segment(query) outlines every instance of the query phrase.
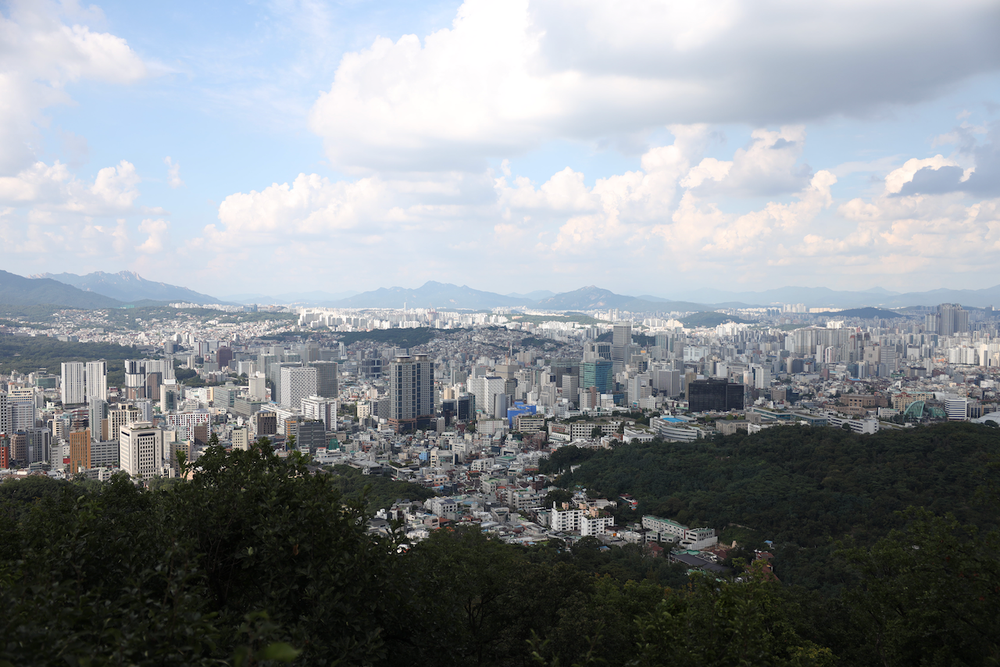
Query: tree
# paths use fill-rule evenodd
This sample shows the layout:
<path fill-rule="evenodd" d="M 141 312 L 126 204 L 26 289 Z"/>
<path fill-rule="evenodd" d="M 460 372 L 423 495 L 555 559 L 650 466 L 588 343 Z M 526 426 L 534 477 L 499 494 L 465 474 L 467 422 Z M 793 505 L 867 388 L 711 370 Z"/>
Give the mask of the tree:
<path fill-rule="evenodd" d="M 995 555 L 1000 552 L 1000 532 L 994 530 L 984 533 L 974 526 L 961 524 L 951 515 L 935 516 L 925 510 L 910 509 L 905 515 L 912 521 L 904 530 L 896 530 L 869 549 L 847 549 L 843 553 L 861 578 L 861 584 L 846 594 L 855 626 L 865 641 L 858 649 L 858 656 L 873 655 L 871 662 L 886 666 L 921 664 L 997 664 L 1000 660 L 1000 563 Z"/>
<path fill-rule="evenodd" d="M 666 595 L 653 611 L 639 617 L 639 657 L 633 664 L 643 667 L 665 666 L 690 667 L 735 665 L 818 666 L 834 665 L 834 656 L 830 650 L 801 637 L 795 630 L 779 596 L 777 585 L 766 581 L 759 571 L 743 582 L 721 581 L 706 575 L 696 575 L 687 590 Z"/>

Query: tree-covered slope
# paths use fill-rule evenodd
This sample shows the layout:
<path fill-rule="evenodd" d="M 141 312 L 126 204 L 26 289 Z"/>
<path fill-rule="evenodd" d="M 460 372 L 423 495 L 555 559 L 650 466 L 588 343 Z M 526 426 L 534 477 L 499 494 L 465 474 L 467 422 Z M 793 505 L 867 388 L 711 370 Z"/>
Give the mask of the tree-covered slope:
<path fill-rule="evenodd" d="M 562 475 L 559 483 L 567 487 L 583 487 L 610 498 L 628 492 L 639 500 L 638 512 L 623 515 L 629 520 L 648 513 L 672 518 L 689 525 L 706 525 L 717 529 L 742 528 L 758 540 L 772 540 L 784 556 L 775 563 L 779 576 L 817 588 L 840 585 L 839 575 L 828 568 L 834 540 L 849 539 L 868 546 L 904 523 L 895 513 L 911 506 L 925 507 L 936 513 L 953 512 L 961 521 L 991 525 L 996 520 L 976 504 L 975 488 L 1000 481 L 1000 473 L 986 465 L 1000 453 L 1000 431 L 973 424 L 944 424 L 937 426 L 863 436 L 833 428 L 779 427 L 751 435 L 741 434 L 697 444 L 663 443 L 626 445 L 590 456 L 573 472 Z M 581 452 L 559 450 L 547 466 L 548 471 L 581 458 Z"/>

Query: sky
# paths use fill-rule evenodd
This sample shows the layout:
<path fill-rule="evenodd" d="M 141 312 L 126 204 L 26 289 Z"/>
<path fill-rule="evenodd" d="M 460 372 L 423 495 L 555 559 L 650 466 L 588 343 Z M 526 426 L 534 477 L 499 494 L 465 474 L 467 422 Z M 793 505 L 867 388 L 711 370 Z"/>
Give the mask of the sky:
<path fill-rule="evenodd" d="M 995 0 L 858 0 L 806 3 L 800 1 L 516 0 L 449 2 L 278 0 L 152 3 L 0 0 L 0 232 L 5 270 L 20 274 L 135 270 L 144 277 L 218 296 L 306 291 L 355 292 L 391 286 L 416 287 L 431 279 L 496 292 L 567 291 L 592 284 L 621 293 L 680 297 L 698 287 L 742 291 L 788 286 L 921 291 L 939 288 L 972 289 L 1000 285 L 1000 3 Z"/>

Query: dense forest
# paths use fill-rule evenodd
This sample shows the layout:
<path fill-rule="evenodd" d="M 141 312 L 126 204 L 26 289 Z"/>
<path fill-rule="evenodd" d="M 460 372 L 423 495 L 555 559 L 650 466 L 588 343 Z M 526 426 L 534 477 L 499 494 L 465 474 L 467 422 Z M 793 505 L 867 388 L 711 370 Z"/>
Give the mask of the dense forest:
<path fill-rule="evenodd" d="M 999 534 L 919 509 L 894 517 L 898 526 L 867 546 L 847 546 L 831 555 L 852 578 L 835 596 L 775 582 L 751 565 L 735 580 L 688 573 L 636 545 L 609 549 L 590 537 L 570 546 L 557 540 L 530 547 L 503 544 L 472 526 L 435 531 L 430 539 L 414 545 L 365 532 L 370 506 L 355 482 L 342 475 L 312 474 L 304 457 L 281 458 L 257 444 L 248 451 L 206 450 L 191 480 L 167 480 L 140 489 L 122 475 L 104 484 L 33 477 L 0 485 L 0 665 L 518 665 L 964 665 L 995 664 L 1000 657 Z M 917 441 L 891 440 L 914 464 L 935 465 L 935 456 L 921 457 L 921 439 L 959 450 L 947 457 L 958 472 L 961 458 L 986 441 L 978 428 L 962 427 L 914 434 Z M 924 494 L 950 493 L 961 500 L 933 497 L 977 519 L 997 516 L 997 491 L 987 488 L 974 503 L 971 480 L 950 487 L 929 486 Z M 753 437 L 715 445 L 719 459 L 744 457 L 754 448 L 759 467 L 779 466 L 788 453 L 761 448 Z M 850 444 L 832 433 L 812 443 L 848 455 Z M 838 460 L 849 493 L 861 466 Z M 776 499 L 765 488 L 762 503 Z M 574 475 L 597 462 L 593 456 Z"/>
<path fill-rule="evenodd" d="M 835 428 L 785 427 L 768 429 L 754 435 L 740 434 L 692 444 L 661 442 L 627 445 L 611 450 L 583 450 L 572 447 L 558 449 L 542 467 L 542 472 L 568 471 L 557 479 L 567 489 L 586 488 L 591 495 L 613 498 L 628 492 L 640 502 L 636 511 L 621 509 L 620 520 L 633 522 L 648 514 L 674 519 L 687 525 L 711 527 L 721 531 L 723 541 L 737 540 L 761 546 L 766 539 L 773 542 L 776 575 L 783 581 L 833 594 L 851 578 L 834 555 L 838 541 L 869 547 L 891 530 L 906 525 L 898 513 L 910 506 L 923 507 L 937 514 L 952 513 L 962 522 L 993 528 L 998 517 L 982 505 L 975 490 L 988 485 L 1000 485 L 1000 470 L 986 464 L 1000 459 L 1000 430 L 961 422 L 907 430 L 887 430 L 866 437 Z"/>
<path fill-rule="evenodd" d="M 95 343 L 65 342 L 52 337 L 0 336 L 0 374 L 8 374 L 13 370 L 25 373 L 35 372 L 40 370 L 52 374 L 61 374 L 61 363 L 75 361 L 91 361 L 101 359 L 112 361 L 118 361 L 137 358 L 142 356 L 135 348 L 123 346 L 112 343 Z M 113 371 L 112 366 L 109 362 L 109 376 Z"/>

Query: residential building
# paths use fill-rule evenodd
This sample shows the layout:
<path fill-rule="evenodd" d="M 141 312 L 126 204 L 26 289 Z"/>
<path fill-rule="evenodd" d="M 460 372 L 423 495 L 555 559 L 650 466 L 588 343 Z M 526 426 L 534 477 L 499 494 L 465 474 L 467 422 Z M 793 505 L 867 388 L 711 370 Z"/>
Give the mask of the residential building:
<path fill-rule="evenodd" d="M 389 388 L 390 410 L 389 423 L 396 432 L 428 428 L 434 415 L 433 362 L 425 355 L 397 356 L 389 365 Z"/>
<path fill-rule="evenodd" d="M 61 365 L 61 401 L 64 406 L 81 404 L 85 402 L 86 391 L 85 374 L 85 364 L 82 362 L 63 362 Z"/>

